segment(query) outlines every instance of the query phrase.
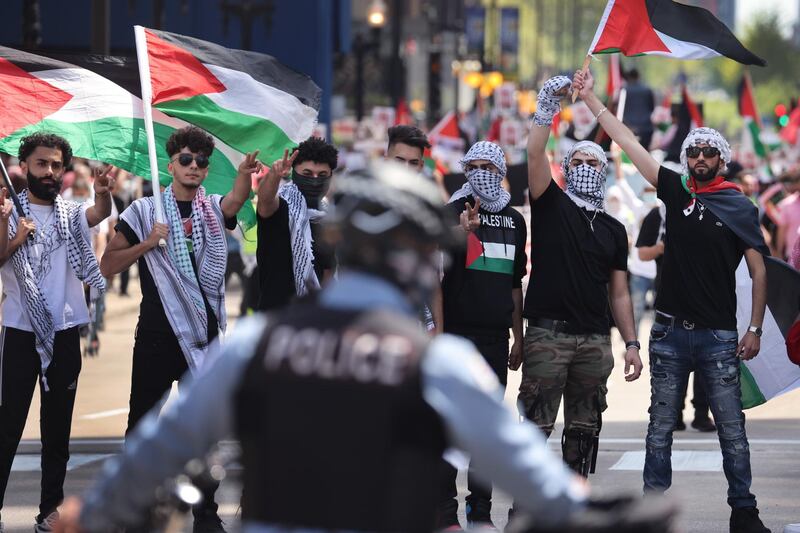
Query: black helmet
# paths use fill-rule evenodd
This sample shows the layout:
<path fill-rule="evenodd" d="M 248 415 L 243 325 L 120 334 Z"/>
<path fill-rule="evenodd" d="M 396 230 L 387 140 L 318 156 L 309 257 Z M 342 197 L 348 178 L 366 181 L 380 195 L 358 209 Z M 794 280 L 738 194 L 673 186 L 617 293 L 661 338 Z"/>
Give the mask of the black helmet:
<path fill-rule="evenodd" d="M 400 286 L 414 300 L 431 290 L 434 284 L 439 282 L 440 252 L 444 252 L 445 261 L 449 260 L 449 251 L 463 242 L 463 233 L 456 232 L 458 220 L 447 220 L 438 189 L 432 182 L 402 166 L 389 162 L 376 161 L 364 169 L 336 177 L 333 205 L 325 219 L 326 239 L 336 247 L 337 256 L 344 267 L 376 274 Z"/>

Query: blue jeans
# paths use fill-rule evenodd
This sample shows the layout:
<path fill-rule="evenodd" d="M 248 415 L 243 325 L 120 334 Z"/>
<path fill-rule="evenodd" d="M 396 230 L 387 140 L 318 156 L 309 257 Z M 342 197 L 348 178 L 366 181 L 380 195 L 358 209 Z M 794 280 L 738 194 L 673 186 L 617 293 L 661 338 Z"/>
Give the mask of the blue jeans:
<path fill-rule="evenodd" d="M 745 421 L 741 401 L 739 360 L 735 353 L 738 342 L 737 331 L 683 327 L 684 322 L 677 318 L 672 326 L 654 323 L 650 338 L 651 403 L 649 408 L 650 418 L 646 442 L 646 455 L 643 477 L 645 492 L 663 492 L 670 487 L 672 478 L 671 457 L 672 434 L 683 405 L 683 396 L 690 371 L 695 370 L 695 379 L 703 379 L 712 413 L 716 424 L 723 458 L 723 469 L 728 482 L 728 504 L 735 508 L 756 506 L 755 496 L 749 491 L 752 480 L 749 447 L 745 430 Z"/>

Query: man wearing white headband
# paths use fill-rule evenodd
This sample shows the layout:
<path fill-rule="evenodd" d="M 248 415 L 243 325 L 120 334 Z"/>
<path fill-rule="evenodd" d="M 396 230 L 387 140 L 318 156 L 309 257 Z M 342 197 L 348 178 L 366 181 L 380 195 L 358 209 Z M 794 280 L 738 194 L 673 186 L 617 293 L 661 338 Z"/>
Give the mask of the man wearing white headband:
<path fill-rule="evenodd" d="M 657 190 L 658 197 L 665 203 L 666 235 L 660 287 L 655 304 L 656 314 L 650 340 L 651 402 L 643 478 L 645 492 L 663 492 L 671 486 L 671 454 L 672 434 L 681 409 L 689 371 L 696 370 L 696 377 L 704 380 L 716 424 L 723 457 L 723 468 L 729 485 L 727 502 L 731 507 L 730 532 L 769 532 L 760 520 L 755 497 L 750 491 L 752 479 L 740 388 L 740 359 L 748 360 L 758 355 L 766 302 L 766 270 L 763 255 L 769 254 L 759 227 L 757 209 L 734 184 L 725 181 L 719 174 L 731 160 L 728 142 L 715 129 L 703 128 L 692 130 L 682 144 L 683 176 L 663 167 L 640 145 L 632 132 L 609 113 L 592 91 L 594 83 L 591 73 L 578 71 L 573 85 L 608 135 L 625 151 L 639 171 Z M 746 261 L 752 280 L 752 308 L 749 326 L 740 340 L 737 331 L 736 270 L 743 257 Z"/>
<path fill-rule="evenodd" d="M 454 253 L 451 264 L 445 269 L 442 285 L 443 318 L 444 332 L 459 335 L 472 341 L 497 376 L 502 386 L 507 384 L 507 368 L 518 369 L 522 358 L 522 279 L 526 273 L 527 259 L 526 255 L 527 229 L 522 214 L 509 205 L 510 195 L 501 185 L 507 169 L 503 151 L 497 144 L 483 141 L 474 144 L 461 162 L 466 176 L 466 184 L 451 197 L 446 209 L 454 225 L 460 223 L 467 237 L 467 249 Z M 475 479 L 472 467 L 468 477 L 469 494 L 466 498 L 466 515 L 471 528 L 491 528 L 491 507 L 492 487 L 482 485 Z M 442 492 L 437 529 L 445 529 L 458 525 L 457 508 L 456 469 L 448 465 L 443 469 Z M 509 352 L 509 327 L 513 330 L 514 342 Z"/>
<path fill-rule="evenodd" d="M 609 303 L 616 324 L 627 346 L 624 358 L 626 382 L 639 378 L 642 367 L 634 326 L 632 306 L 627 283 L 628 242 L 624 226 L 603 210 L 605 173 L 608 161 L 602 149 L 593 142 L 578 142 L 564 158 L 562 166 L 566 180 L 566 191 L 561 190 L 551 176 L 546 150 L 552 120 L 570 87 L 570 80 L 562 75 L 547 81 L 539 94 L 537 108 L 528 139 L 528 180 L 531 198 L 532 270 L 523 314 L 528 321 L 524 344 L 523 378 L 518 396 L 525 415 L 549 435 L 552 431 L 563 395 L 564 399 L 565 425 L 562 441 L 563 459 L 572 469 L 585 476 L 594 471 L 602 413 L 606 406 L 606 383 L 614 365 L 610 336 Z"/>

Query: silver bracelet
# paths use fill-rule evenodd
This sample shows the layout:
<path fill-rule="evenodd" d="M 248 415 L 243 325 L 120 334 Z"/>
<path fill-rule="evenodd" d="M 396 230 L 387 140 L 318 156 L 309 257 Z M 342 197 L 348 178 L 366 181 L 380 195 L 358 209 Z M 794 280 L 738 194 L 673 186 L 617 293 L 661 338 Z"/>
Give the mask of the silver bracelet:
<path fill-rule="evenodd" d="M 595 119 L 598 120 L 599 120 L 599 118 L 603 113 L 607 111 L 607 109 L 608 108 L 604 107 L 595 115 Z"/>

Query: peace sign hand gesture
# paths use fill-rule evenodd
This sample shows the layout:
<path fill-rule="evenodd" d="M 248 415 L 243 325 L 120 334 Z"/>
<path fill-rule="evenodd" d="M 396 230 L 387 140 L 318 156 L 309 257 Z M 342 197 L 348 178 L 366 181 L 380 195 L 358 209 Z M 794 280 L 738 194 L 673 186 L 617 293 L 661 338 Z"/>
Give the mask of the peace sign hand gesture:
<path fill-rule="evenodd" d="M 473 231 L 479 227 L 481 223 L 479 215 L 480 199 L 476 197 L 474 207 L 471 207 L 468 202 L 465 202 L 465 210 L 460 215 L 460 224 L 463 230 L 468 233 Z"/>
<path fill-rule="evenodd" d="M 291 172 L 293 163 L 300 151 L 296 150 L 289 157 L 289 150 L 286 149 L 282 158 L 275 161 L 269 169 L 269 176 L 274 179 L 277 178 L 286 178 Z"/>
<path fill-rule="evenodd" d="M 248 177 L 254 173 L 260 173 L 263 167 L 262 162 L 257 159 L 260 150 L 255 150 L 254 152 L 246 153 L 244 160 L 240 164 L 238 168 L 238 173 L 241 175 L 245 175 Z"/>

